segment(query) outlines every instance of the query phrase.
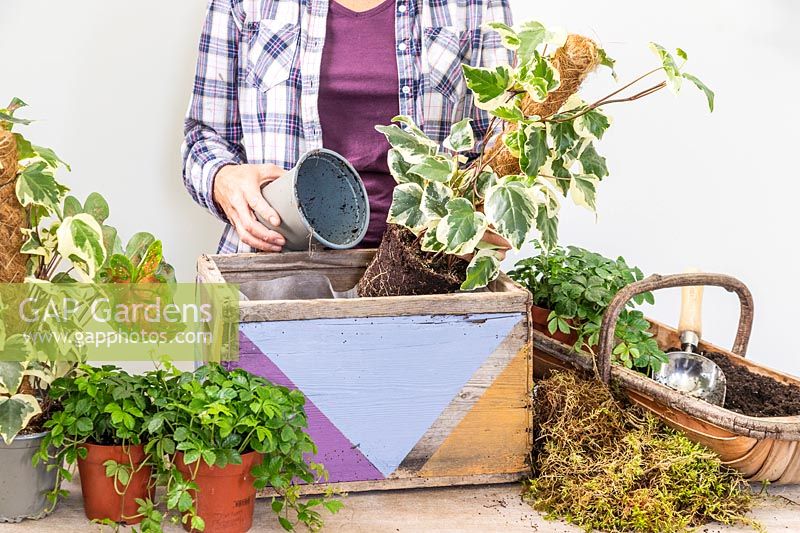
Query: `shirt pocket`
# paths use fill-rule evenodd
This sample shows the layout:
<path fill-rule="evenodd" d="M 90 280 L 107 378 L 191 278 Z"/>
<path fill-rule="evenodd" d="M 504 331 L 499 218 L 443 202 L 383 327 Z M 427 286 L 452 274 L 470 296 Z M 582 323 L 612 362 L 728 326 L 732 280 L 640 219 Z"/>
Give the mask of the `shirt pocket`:
<path fill-rule="evenodd" d="M 247 66 L 246 79 L 247 83 L 264 92 L 288 80 L 296 61 L 300 31 L 300 26 L 296 23 L 285 23 L 275 20 L 267 20 L 253 23 L 249 29 L 250 37 L 249 50 L 247 56 Z"/>
<path fill-rule="evenodd" d="M 465 92 L 466 86 L 461 67 L 462 63 L 469 63 L 472 55 L 471 42 L 474 31 L 451 27 L 430 27 L 424 29 L 424 43 L 423 52 L 426 56 L 423 62 L 425 70 L 424 74 L 429 89 L 438 92 L 448 99 L 455 101 L 461 98 Z"/>

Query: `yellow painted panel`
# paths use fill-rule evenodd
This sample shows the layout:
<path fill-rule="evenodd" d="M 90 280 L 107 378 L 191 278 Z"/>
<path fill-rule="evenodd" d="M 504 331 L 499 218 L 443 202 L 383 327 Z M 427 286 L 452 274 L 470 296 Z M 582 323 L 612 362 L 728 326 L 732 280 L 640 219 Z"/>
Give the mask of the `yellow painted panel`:
<path fill-rule="evenodd" d="M 526 347 L 521 349 L 491 386 L 484 393 L 447 438 L 420 470 L 418 475 L 425 477 L 458 476 L 519 472 L 525 470 L 530 453 L 532 417 L 530 395 L 530 350 Z"/>

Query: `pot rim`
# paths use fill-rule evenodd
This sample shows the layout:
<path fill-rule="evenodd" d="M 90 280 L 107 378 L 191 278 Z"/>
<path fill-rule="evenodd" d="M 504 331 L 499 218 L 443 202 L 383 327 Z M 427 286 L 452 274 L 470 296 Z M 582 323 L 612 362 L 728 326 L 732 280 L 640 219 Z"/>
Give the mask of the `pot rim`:
<path fill-rule="evenodd" d="M 16 442 L 22 440 L 30 440 L 41 439 L 51 432 L 48 430 L 44 431 L 30 434 L 20 434 L 16 435 L 11 443 Z"/>
<path fill-rule="evenodd" d="M 340 154 L 332 150 L 324 148 L 310 150 L 303 154 L 298 160 L 293 170 L 292 183 L 294 193 L 292 199 L 293 205 L 300 215 L 301 220 L 307 231 L 320 243 L 329 249 L 340 250 L 351 249 L 363 240 L 369 228 L 370 213 L 369 198 L 364 183 L 359 174 L 348 160 Z M 329 156 L 344 164 L 351 173 L 359 187 L 365 201 L 365 215 L 366 223 L 359 233 L 357 237 L 347 244 L 335 244 L 322 237 L 309 223 L 303 211 L 300 207 L 299 199 L 297 195 L 297 182 L 301 167 L 309 158 L 321 155 L 322 154 Z"/>

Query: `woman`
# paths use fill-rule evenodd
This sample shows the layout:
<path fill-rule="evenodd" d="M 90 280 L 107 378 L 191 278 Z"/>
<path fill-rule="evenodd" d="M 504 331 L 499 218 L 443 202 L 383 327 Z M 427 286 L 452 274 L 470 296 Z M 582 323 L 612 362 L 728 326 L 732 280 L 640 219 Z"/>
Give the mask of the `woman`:
<path fill-rule="evenodd" d="M 489 126 L 486 114 L 475 108 L 462 76 L 461 63 L 490 67 L 511 60 L 496 34 L 482 27 L 488 21 L 510 22 L 509 0 L 211 0 L 202 36 L 194 89 L 185 125 L 184 182 L 195 201 L 228 224 L 219 246 L 219 252 L 280 252 L 285 242 L 281 235 L 258 222 L 255 213 L 277 227 L 281 220 L 260 194 L 261 187 L 292 167 L 303 152 L 323 147 L 339 152 L 360 172 L 368 191 L 372 215 L 364 246 L 377 246 L 383 233 L 394 184 L 385 159 L 390 145 L 373 127 L 378 124 L 388 124 L 397 114 L 410 115 L 432 138 L 443 141 L 453 123 L 470 116 L 479 139 Z"/>

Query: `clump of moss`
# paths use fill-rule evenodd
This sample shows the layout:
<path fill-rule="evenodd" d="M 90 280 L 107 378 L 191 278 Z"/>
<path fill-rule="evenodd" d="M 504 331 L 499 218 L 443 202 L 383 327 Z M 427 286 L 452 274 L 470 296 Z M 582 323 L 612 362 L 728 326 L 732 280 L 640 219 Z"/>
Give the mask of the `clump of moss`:
<path fill-rule="evenodd" d="M 744 523 L 760 529 L 758 524 L 745 516 L 752 506 L 752 493 L 739 472 L 723 465 L 715 454 L 681 434 L 664 426 L 657 418 L 615 398 L 607 388 L 598 382 L 582 380 L 570 373 L 556 373 L 536 385 L 535 413 L 538 430 L 533 452 L 534 473 L 525 495 L 536 509 L 546 513 L 549 518 L 562 518 L 587 530 L 661 532 L 683 531 L 713 521 L 724 523 Z"/>

